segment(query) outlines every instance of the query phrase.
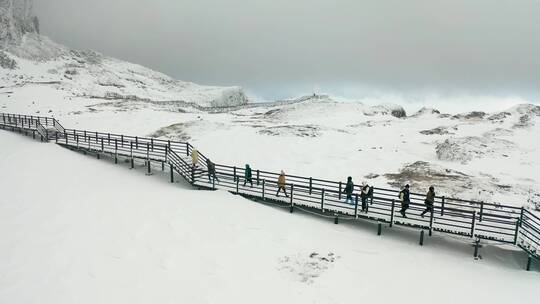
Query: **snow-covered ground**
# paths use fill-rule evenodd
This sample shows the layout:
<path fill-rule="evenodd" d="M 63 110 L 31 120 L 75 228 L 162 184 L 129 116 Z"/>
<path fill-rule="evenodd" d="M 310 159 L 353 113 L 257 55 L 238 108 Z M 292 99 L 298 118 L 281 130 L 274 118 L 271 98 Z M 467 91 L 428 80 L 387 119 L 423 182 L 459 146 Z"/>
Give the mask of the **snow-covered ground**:
<path fill-rule="evenodd" d="M 531 104 L 517 105 L 505 111 L 490 113 L 477 112 L 444 114 L 432 109 L 425 109 L 398 119 L 402 108 L 393 105 L 371 106 L 356 102 L 337 102 L 328 97 L 308 98 L 296 103 L 237 108 L 228 112 L 214 113 L 174 102 L 162 102 L 88 99 L 70 97 L 68 93 L 46 85 L 31 84 L 0 95 L 0 111 L 16 113 L 55 116 L 65 127 L 144 136 L 150 136 L 189 141 L 218 163 L 241 166 L 248 162 L 253 168 L 277 172 L 283 168 L 287 173 L 344 181 L 348 175 L 357 183 L 365 181 L 376 186 L 397 188 L 409 182 L 415 192 L 425 192 L 430 185 L 434 185 L 439 195 L 533 208 L 540 203 L 539 174 L 540 170 L 539 143 L 535 139 L 540 133 L 540 107 Z"/>
<path fill-rule="evenodd" d="M 0 303 L 283 303 L 353 303 L 365 301 L 412 303 L 471 303 L 530 303 L 535 302 L 539 271 L 523 271 L 526 255 L 522 252 L 511 248 L 488 246 L 481 248 L 482 260 L 473 260 L 471 245 L 456 238 L 435 234 L 419 247 L 417 232 L 398 227 L 384 228 L 382 236 L 377 236 L 375 223 L 345 222 L 335 226 L 331 220 L 297 212 L 291 215 L 288 211 L 252 202 L 223 191 L 196 191 L 181 183 L 169 184 L 166 174 L 145 175 L 144 167 L 130 171 L 127 164 L 116 165 L 110 160 L 99 160 L 50 144 L 42 144 L 23 136 L 0 130 L 1 201 L 0 211 Z"/>

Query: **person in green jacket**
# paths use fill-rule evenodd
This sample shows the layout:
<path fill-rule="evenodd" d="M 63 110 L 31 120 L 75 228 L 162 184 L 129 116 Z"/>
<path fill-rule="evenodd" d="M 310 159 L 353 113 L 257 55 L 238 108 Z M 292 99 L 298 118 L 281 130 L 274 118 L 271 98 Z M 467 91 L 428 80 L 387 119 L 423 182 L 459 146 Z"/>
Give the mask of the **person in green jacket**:
<path fill-rule="evenodd" d="M 246 183 L 249 182 L 252 188 L 253 186 L 252 175 L 252 171 L 249 165 L 247 164 L 246 163 L 245 170 L 245 175 L 244 186 L 246 186 Z"/>

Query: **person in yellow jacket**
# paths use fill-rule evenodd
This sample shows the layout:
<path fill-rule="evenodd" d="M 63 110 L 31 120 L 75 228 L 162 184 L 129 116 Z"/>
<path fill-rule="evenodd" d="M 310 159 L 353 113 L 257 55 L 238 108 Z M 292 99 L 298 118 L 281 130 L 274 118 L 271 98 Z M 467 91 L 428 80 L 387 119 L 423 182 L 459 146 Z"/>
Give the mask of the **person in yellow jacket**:
<path fill-rule="evenodd" d="M 278 178 L 278 189 L 276 195 L 278 197 L 281 190 L 283 190 L 284 193 L 286 197 L 288 197 L 285 186 L 286 186 L 286 180 L 284 171 L 282 170 Z"/>
<path fill-rule="evenodd" d="M 195 148 L 193 148 L 191 152 L 192 163 L 193 167 L 196 167 L 198 163 L 199 159 L 199 154 L 197 149 Z"/>

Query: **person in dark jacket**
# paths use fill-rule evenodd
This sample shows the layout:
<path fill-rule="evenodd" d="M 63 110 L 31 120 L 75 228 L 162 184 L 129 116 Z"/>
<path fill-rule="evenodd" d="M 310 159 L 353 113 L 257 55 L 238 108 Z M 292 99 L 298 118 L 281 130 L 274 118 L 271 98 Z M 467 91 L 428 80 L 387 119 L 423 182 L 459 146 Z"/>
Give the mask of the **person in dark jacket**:
<path fill-rule="evenodd" d="M 430 188 L 429 186 L 429 191 L 427 192 L 425 202 L 426 208 L 421 214 L 422 217 L 424 217 L 425 213 L 430 212 L 432 213 L 435 200 L 435 195 L 434 188 L 432 185 Z"/>
<path fill-rule="evenodd" d="M 215 164 L 209 159 L 207 159 L 206 162 L 208 172 L 208 176 L 209 182 L 212 182 L 212 178 L 215 181 L 219 182 L 219 180 L 216 174 Z"/>
<path fill-rule="evenodd" d="M 367 183 L 363 182 L 361 196 L 361 203 L 362 212 L 367 212 L 367 201 L 369 197 L 370 189 L 371 189 Z"/>
<path fill-rule="evenodd" d="M 344 202 L 348 203 L 350 201 L 354 206 L 354 201 L 352 197 L 352 196 L 354 189 L 354 185 L 352 179 L 353 178 L 349 176 L 347 180 L 347 182 L 344 192 L 346 195 L 346 201 Z"/>
<path fill-rule="evenodd" d="M 400 201 L 401 199 L 402 208 L 400 211 L 401 215 L 406 218 L 406 210 L 409 208 L 410 200 L 409 186 L 408 184 L 400 191 L 399 195 Z"/>
<path fill-rule="evenodd" d="M 253 186 L 252 175 L 252 171 L 249 165 L 247 164 L 246 163 L 245 171 L 245 175 L 244 186 L 246 186 L 246 183 L 249 182 L 252 188 Z"/>

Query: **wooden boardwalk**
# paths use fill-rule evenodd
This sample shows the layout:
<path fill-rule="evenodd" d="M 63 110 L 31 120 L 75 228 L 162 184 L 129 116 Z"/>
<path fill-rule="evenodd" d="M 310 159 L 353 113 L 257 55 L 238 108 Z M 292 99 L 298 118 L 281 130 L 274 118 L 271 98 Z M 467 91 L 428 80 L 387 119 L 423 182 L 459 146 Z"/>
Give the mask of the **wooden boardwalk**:
<path fill-rule="evenodd" d="M 526 269 L 529 270 L 533 259 L 540 260 L 540 218 L 532 212 L 524 208 L 443 197 L 436 197 L 433 212 L 420 216 L 425 207 L 423 203 L 425 195 L 411 192 L 411 203 L 405 219 L 399 212 L 401 205 L 397 190 L 374 187 L 373 195 L 367 199 L 366 210 L 362 212 L 361 193 L 360 186 L 355 186 L 352 203 L 346 203 L 343 191 L 345 183 L 303 176 L 287 175 L 286 191 L 289 197 L 276 197 L 278 173 L 260 170 L 253 170 L 253 187 L 249 182 L 244 186 L 244 168 L 220 164 L 216 164 L 216 175 L 219 182 L 209 178 L 206 163 L 207 157 L 200 152 L 197 165 L 193 166 L 191 158 L 193 147 L 189 143 L 134 136 L 73 129 L 65 129 L 55 118 L 0 113 L 0 128 L 30 135 L 43 141 L 53 140 L 58 144 L 68 148 L 94 154 L 99 158 L 103 155 L 110 155 L 117 163 L 120 158 L 127 159 L 133 168 L 135 160 L 143 160 L 149 173 L 156 164 L 170 171 L 171 183 L 177 175 L 184 179 L 193 186 L 200 189 L 222 189 L 251 199 L 274 203 L 287 208 L 292 212 L 297 208 L 320 215 L 334 218 L 336 223 L 341 219 L 367 220 L 385 224 L 391 227 L 395 225 L 406 226 L 419 230 L 421 244 L 425 233 L 431 235 L 435 232 L 457 235 L 474 240 L 476 257 L 481 240 L 515 245 L 527 252 L 528 257 Z"/>

